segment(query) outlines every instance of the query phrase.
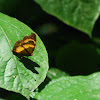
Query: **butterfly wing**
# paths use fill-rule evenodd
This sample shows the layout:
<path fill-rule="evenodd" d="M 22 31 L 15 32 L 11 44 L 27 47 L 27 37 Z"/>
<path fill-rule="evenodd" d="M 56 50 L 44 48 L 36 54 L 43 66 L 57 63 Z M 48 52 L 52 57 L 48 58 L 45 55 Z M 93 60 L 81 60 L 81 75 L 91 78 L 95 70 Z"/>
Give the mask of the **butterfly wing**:
<path fill-rule="evenodd" d="M 36 35 L 33 33 L 30 34 L 32 35 L 26 36 L 22 39 L 24 40 L 19 40 L 15 43 L 12 51 L 18 55 L 21 56 L 29 56 L 33 55 L 33 53 L 36 43 Z"/>

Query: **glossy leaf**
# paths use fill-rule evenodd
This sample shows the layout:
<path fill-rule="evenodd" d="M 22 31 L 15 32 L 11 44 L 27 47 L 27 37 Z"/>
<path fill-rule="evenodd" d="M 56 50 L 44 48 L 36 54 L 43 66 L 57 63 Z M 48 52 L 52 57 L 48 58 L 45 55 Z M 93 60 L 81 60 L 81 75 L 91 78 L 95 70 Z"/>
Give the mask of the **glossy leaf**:
<path fill-rule="evenodd" d="M 48 68 L 48 58 L 46 50 L 41 40 L 35 32 L 23 23 L 19 21 L 14 18 L 8 16 L 1 13 L 0 14 L 0 87 L 10 91 L 13 91 L 21 94 L 24 96 L 28 99 L 30 98 L 30 96 L 33 92 L 44 80 L 45 79 Z M 20 59 L 12 53 L 12 49 L 14 44 L 17 40 L 22 40 L 24 36 L 29 35 L 32 33 L 35 33 L 36 35 L 36 46 L 34 52 L 33 51 L 33 56 L 28 57 L 24 57 L 21 59 Z"/>
<path fill-rule="evenodd" d="M 54 79 L 61 78 L 59 77 L 70 76 L 68 74 L 56 68 L 50 68 L 47 74 L 47 77 L 51 79 L 51 80 Z"/>
<path fill-rule="evenodd" d="M 84 32 L 90 36 L 92 36 L 91 32 L 92 32 L 93 27 L 96 21 L 99 16 L 100 12 L 100 0 L 35 0 L 42 8 L 43 10 L 52 15 L 56 17 L 62 21 L 66 24 L 71 26 L 75 28 Z"/>
<path fill-rule="evenodd" d="M 37 98 L 39 99 L 37 100 L 100 100 L 100 73 L 94 73 L 94 74 L 87 76 L 82 76 L 68 77 L 64 77 L 51 81 L 40 93 Z"/>

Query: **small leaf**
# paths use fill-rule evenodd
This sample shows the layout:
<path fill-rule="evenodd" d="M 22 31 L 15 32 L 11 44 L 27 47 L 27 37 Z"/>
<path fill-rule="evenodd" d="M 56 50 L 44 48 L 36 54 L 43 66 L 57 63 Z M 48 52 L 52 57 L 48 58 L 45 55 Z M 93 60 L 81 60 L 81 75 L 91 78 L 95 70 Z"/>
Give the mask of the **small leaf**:
<path fill-rule="evenodd" d="M 96 21 L 99 16 L 100 12 L 100 0 L 35 0 L 43 9 L 43 10 L 52 15 L 56 17 L 62 21 L 66 24 L 71 26 L 86 33 L 87 34 L 91 37 L 92 35 L 91 33 L 94 25 Z"/>
<path fill-rule="evenodd" d="M 0 87 L 10 91 L 13 91 L 21 94 L 27 98 L 28 99 L 33 92 L 44 80 L 46 76 L 46 74 L 48 70 L 48 58 L 46 50 L 42 42 L 36 33 L 31 30 L 33 29 L 31 29 L 23 23 L 22 23 L 14 18 L 8 16 L 1 13 L 0 14 Z M 31 56 L 27 58 L 24 57 L 22 60 L 19 60 L 14 54 L 13 56 L 12 50 L 14 43 L 18 40 L 22 40 L 24 36 L 29 35 L 32 33 L 35 33 L 36 35 L 36 45 L 35 49 L 33 53 L 33 56 Z M 33 71 L 33 72 L 30 70 L 31 68 Z M 27 67 L 26 69 L 26 65 L 27 63 Z M 34 64 L 35 63 L 37 64 Z"/>
<path fill-rule="evenodd" d="M 38 96 L 38 100 L 100 100 L 100 73 L 94 73 L 94 74 L 87 76 L 80 76 L 68 77 L 64 77 L 51 81 L 47 86 L 47 87 L 42 90 Z"/>
<path fill-rule="evenodd" d="M 68 74 L 58 69 L 54 68 L 50 68 L 47 74 L 47 78 L 48 76 L 51 80 L 54 79 L 55 79 L 66 76 L 70 76 Z"/>

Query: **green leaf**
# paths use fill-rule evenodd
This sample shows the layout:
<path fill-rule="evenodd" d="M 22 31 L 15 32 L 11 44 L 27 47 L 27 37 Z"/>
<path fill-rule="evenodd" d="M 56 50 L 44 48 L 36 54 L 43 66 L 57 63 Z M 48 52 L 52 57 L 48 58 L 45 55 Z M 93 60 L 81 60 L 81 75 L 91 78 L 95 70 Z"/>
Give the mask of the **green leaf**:
<path fill-rule="evenodd" d="M 47 77 L 51 79 L 51 80 L 54 79 L 61 78 L 59 77 L 70 76 L 68 74 L 58 69 L 54 68 L 50 68 L 47 74 Z"/>
<path fill-rule="evenodd" d="M 43 89 L 38 96 L 38 100 L 100 100 L 100 73 L 94 73 L 94 74 L 87 76 L 81 76 L 67 77 L 63 77 L 52 81 L 46 86 L 47 87 Z"/>
<path fill-rule="evenodd" d="M 27 98 L 28 100 L 31 94 L 32 96 L 33 91 L 43 82 L 46 76 L 46 74 L 48 70 L 48 56 L 45 48 L 41 40 L 35 32 L 23 23 L 19 21 L 14 18 L 8 16 L 1 13 L 0 14 L 0 87 L 10 91 L 13 91 L 21 94 Z M 36 35 L 36 46 L 32 56 L 24 58 L 23 57 L 23 61 L 19 61 L 19 58 L 14 55 L 13 56 L 12 50 L 14 43 L 18 40 L 22 40 L 24 36 L 29 35 L 32 33 L 35 33 Z M 34 73 L 29 69 L 35 70 L 36 72 Z M 26 64 L 28 65 L 26 69 Z M 39 66 L 39 67 L 36 65 L 37 63 Z M 33 63 L 35 62 L 36 64 Z"/>
<path fill-rule="evenodd" d="M 92 32 L 93 27 L 95 23 L 95 22 L 99 16 L 100 12 L 100 0 L 35 0 L 43 9 L 43 10 L 52 15 L 56 17 L 62 21 L 66 24 L 71 26 L 75 28 L 84 32 L 90 36 L 92 36 L 91 32 Z"/>

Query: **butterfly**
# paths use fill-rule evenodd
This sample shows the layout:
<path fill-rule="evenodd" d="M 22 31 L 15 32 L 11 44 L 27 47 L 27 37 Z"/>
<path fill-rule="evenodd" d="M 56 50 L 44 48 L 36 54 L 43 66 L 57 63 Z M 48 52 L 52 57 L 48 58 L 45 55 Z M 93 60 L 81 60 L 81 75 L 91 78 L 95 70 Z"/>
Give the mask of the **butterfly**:
<path fill-rule="evenodd" d="M 35 50 L 36 40 L 36 35 L 33 33 L 30 34 L 32 35 L 26 36 L 21 40 L 16 41 L 16 43 L 14 45 L 12 50 L 13 54 L 20 56 L 32 56 L 33 54 L 34 48 Z"/>

